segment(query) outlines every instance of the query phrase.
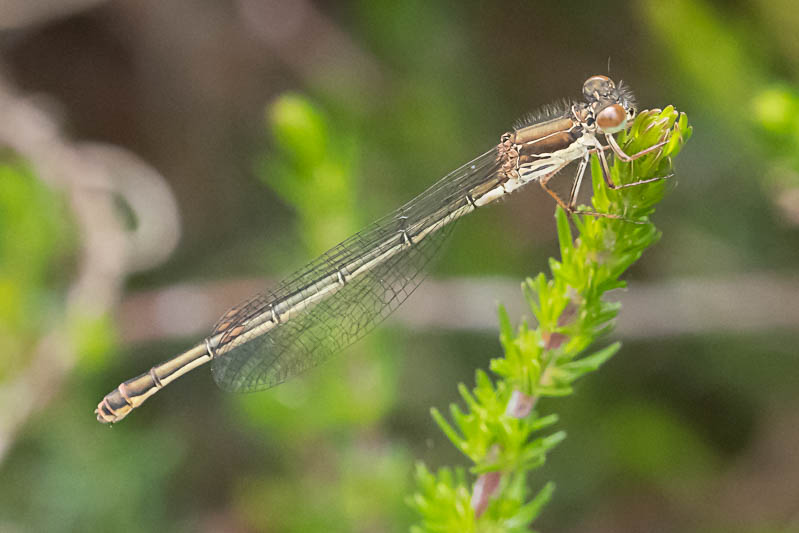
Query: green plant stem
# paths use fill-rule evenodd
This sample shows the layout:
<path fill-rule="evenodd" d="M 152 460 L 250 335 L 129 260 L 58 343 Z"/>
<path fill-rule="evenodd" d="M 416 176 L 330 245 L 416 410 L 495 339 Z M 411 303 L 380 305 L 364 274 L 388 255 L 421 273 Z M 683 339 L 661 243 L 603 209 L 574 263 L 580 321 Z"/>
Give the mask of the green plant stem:
<path fill-rule="evenodd" d="M 477 479 L 470 484 L 465 470 L 443 468 L 434 473 L 422 465 L 417 465 L 417 491 L 408 501 L 420 516 L 420 522 L 411 529 L 415 532 L 527 531 L 553 493 L 554 485 L 550 482 L 532 496 L 528 486 L 528 473 L 543 464 L 549 451 L 566 437 L 562 430 L 543 435 L 543 430 L 558 422 L 556 414 L 542 415 L 537 410 L 540 399 L 570 395 L 574 381 L 598 368 L 621 348 L 617 342 L 588 354 L 589 348 L 612 328 L 620 304 L 601 299 L 607 291 L 626 286 L 619 278 L 661 234 L 648 219 L 666 191 L 667 179 L 620 189 L 610 189 L 603 180 L 597 156 L 592 159 L 593 195 L 591 211 L 616 215 L 623 218 L 577 215 L 571 217 L 578 234 L 575 240 L 567 213 L 558 208 L 556 218 L 561 260 L 550 258 L 551 279 L 542 273 L 522 283 L 522 290 L 538 323 L 532 330 L 524 321 L 515 331 L 504 308 L 499 308 L 500 338 L 505 356 L 491 361 L 490 368 L 497 377 L 493 382 L 483 370 L 477 370 L 475 387 L 458 386 L 466 409 L 451 404 L 449 420 L 434 408 L 431 415 L 454 445 L 473 462 L 469 473 Z M 665 140 L 663 148 L 627 164 L 614 157 L 609 175 L 616 186 L 670 175 L 672 160 L 692 134 L 685 115 L 670 108 L 642 112 L 627 131 L 619 134 L 617 140 L 625 152 L 631 155 Z"/>

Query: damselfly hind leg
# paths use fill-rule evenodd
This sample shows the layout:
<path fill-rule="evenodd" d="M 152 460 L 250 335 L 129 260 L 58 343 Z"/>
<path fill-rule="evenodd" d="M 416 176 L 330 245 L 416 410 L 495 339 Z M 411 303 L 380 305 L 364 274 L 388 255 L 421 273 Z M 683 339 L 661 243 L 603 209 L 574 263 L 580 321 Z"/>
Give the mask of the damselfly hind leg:
<path fill-rule="evenodd" d="M 563 200 L 558 193 L 548 187 L 549 180 L 553 177 L 568 164 L 568 162 L 561 165 L 548 174 L 539 179 L 539 183 L 543 189 L 557 202 L 560 207 L 564 209 L 571 219 L 572 214 L 578 214 L 623 220 L 634 223 L 641 223 L 627 219 L 619 215 L 578 209 L 576 205 L 577 199 L 587 165 L 589 154 L 587 154 L 580 162 L 569 197 L 568 203 Z"/>

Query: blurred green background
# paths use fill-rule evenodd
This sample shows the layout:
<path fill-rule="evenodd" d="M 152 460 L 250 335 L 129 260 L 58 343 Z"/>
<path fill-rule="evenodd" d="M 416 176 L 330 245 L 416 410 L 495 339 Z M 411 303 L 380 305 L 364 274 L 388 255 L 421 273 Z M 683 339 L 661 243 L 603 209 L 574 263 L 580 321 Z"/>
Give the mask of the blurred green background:
<path fill-rule="evenodd" d="M 552 200 L 535 187 L 463 220 L 428 280 L 394 319 L 332 361 L 272 391 L 242 396 L 219 392 L 206 369 L 191 373 L 113 428 L 97 424 L 91 410 L 113 387 L 202 338 L 226 308 L 285 275 L 496 143 L 516 118 L 544 103 L 578 96 L 586 77 L 605 73 L 632 85 L 642 108 L 673 106 L 689 115 L 695 134 L 677 162 L 673 189 L 654 217 L 664 237 L 633 269 L 615 339 L 625 342 L 621 352 L 567 400 L 546 402 L 569 435 L 532 482 L 557 481 L 557 492 L 536 525 L 540 531 L 714 531 L 757 532 L 799 531 L 799 353 L 799 9 L 789 0 L 488 3 L 267 1 L 188 2 L 73 0 L 7 0 L 0 5 L 0 531 L 405 531 L 415 518 L 402 500 L 410 491 L 413 460 L 435 466 L 463 463 L 429 417 L 429 408 L 456 400 L 456 385 L 499 353 L 494 306 L 501 299 L 517 318 L 523 311 L 518 283 L 545 268 L 556 248 Z"/>

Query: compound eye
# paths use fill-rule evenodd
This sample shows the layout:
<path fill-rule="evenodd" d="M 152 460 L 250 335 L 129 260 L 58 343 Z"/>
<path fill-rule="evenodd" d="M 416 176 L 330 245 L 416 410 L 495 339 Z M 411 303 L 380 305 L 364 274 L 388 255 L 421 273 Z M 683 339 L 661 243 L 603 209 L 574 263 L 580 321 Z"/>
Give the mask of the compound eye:
<path fill-rule="evenodd" d="M 618 104 L 613 104 L 601 110 L 597 115 L 596 121 L 598 126 L 603 132 L 613 134 L 626 128 L 627 113 L 622 105 Z"/>
<path fill-rule="evenodd" d="M 596 75 L 587 79 L 584 84 L 583 93 L 585 98 L 590 101 L 609 97 L 616 87 L 614 82 L 608 77 L 601 75 Z"/>

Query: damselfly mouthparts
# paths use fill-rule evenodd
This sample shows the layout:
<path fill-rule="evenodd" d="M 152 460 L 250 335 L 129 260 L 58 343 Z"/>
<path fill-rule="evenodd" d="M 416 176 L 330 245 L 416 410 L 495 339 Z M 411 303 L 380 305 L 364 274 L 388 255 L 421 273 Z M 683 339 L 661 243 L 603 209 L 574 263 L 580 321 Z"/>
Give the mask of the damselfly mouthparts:
<path fill-rule="evenodd" d="M 633 93 L 604 76 L 592 76 L 583 85 L 584 102 L 556 105 L 522 122 L 502 136 L 499 144 L 451 173 L 399 209 L 337 245 L 295 273 L 274 290 L 264 292 L 225 313 L 208 338 L 183 353 L 118 386 L 100 402 L 95 412 L 100 423 L 118 422 L 153 394 L 190 370 L 211 361 L 216 384 L 229 391 L 254 391 L 272 387 L 315 365 L 364 336 L 395 309 L 411 294 L 423 279 L 423 271 L 459 218 L 532 182 L 537 182 L 564 208 L 574 213 L 580 186 L 591 154 L 597 153 L 605 181 L 610 188 L 620 188 L 611 181 L 605 150 L 611 149 L 617 157 L 627 162 L 662 148 L 663 141 L 631 156 L 624 153 L 612 135 L 625 129 L 635 116 Z M 568 200 L 563 200 L 547 183 L 570 162 L 580 162 Z M 657 178 L 624 185 L 624 187 L 650 182 Z M 586 212 L 594 215 L 620 218 L 616 215 Z"/>

